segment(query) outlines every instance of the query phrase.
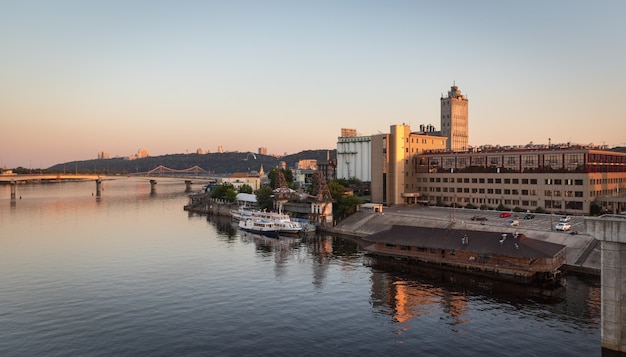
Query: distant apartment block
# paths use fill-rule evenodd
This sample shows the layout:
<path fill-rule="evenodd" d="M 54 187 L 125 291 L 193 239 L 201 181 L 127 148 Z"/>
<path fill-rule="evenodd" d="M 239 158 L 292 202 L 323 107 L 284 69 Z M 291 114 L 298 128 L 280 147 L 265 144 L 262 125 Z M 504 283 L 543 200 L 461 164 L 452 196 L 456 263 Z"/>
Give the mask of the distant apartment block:
<path fill-rule="evenodd" d="M 103 151 L 99 151 L 101 152 L 98 152 L 97 157 L 99 159 L 108 159 L 110 158 L 108 153 Z"/>
<path fill-rule="evenodd" d="M 259 147 L 258 150 L 258 154 L 261 155 L 268 155 L 268 149 L 265 147 Z"/>
<path fill-rule="evenodd" d="M 144 148 L 140 148 L 137 153 L 137 158 L 145 158 L 149 156 L 149 155 L 148 151 Z"/>
<path fill-rule="evenodd" d="M 127 160 L 132 160 L 144 158 L 149 157 L 149 154 L 147 150 L 143 148 L 140 148 L 137 153 L 137 154 L 132 155 L 125 158 Z"/>
<path fill-rule="evenodd" d="M 220 144 L 217 148 L 217 153 L 223 153 L 224 151 L 222 146 Z"/>

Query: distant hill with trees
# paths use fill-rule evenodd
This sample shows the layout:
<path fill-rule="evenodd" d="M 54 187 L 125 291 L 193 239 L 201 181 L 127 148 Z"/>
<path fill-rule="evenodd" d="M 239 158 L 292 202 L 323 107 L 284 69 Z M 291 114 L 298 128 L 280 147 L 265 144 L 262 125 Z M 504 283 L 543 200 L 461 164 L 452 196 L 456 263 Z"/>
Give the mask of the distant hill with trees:
<path fill-rule="evenodd" d="M 105 174 L 127 174 L 147 172 L 161 166 L 177 170 L 182 170 L 197 166 L 215 175 L 229 174 L 235 172 L 244 172 L 259 171 L 262 165 L 266 173 L 273 168 L 278 167 L 283 160 L 289 168 L 293 168 L 299 160 L 311 160 L 325 161 L 336 158 L 336 149 L 332 150 L 308 150 L 293 154 L 280 157 L 242 152 L 234 152 L 199 154 L 174 154 L 149 157 L 131 160 L 122 158 L 98 159 L 60 163 L 45 170 L 49 172 L 53 172 Z"/>

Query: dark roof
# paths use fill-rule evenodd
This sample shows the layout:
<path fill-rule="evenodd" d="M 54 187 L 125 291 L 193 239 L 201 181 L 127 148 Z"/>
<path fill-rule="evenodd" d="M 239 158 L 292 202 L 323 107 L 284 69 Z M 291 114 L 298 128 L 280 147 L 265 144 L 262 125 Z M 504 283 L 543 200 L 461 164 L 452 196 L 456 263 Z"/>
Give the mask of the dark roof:
<path fill-rule="evenodd" d="M 426 248 L 453 249 L 459 251 L 465 251 L 483 254 L 491 254 L 514 257 L 537 258 L 547 258 L 555 256 L 561 251 L 565 249 L 565 245 L 547 242 L 529 238 L 520 232 L 515 239 L 515 234 L 483 231 L 449 229 L 425 227 L 394 225 L 390 230 L 379 232 L 363 238 L 366 241 Z M 467 237 L 468 244 L 462 244 L 462 237 Z M 507 235 L 503 241 L 503 234 Z M 514 247 L 516 242 L 519 248 Z"/>

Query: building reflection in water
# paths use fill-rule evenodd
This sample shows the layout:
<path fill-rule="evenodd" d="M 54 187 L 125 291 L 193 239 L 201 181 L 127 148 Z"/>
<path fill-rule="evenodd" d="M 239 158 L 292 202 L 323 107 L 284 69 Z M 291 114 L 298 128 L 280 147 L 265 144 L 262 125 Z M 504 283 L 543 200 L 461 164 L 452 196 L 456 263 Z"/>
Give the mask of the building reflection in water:
<path fill-rule="evenodd" d="M 509 304 L 521 304 L 528 306 L 534 303 L 551 306 L 555 310 L 568 309 L 558 312 L 573 316 L 589 315 L 600 316 L 594 302 L 600 300 L 592 298 L 598 293 L 599 288 L 583 284 L 574 284 L 577 288 L 566 293 L 566 287 L 545 288 L 492 279 L 455 271 L 443 270 L 438 267 L 400 262 L 387 258 L 369 256 L 367 264 L 373 269 L 372 282 L 372 304 L 381 311 L 386 311 L 396 322 L 405 323 L 414 318 L 426 318 L 435 311 L 440 315 L 441 311 L 449 318 L 448 325 L 455 326 L 455 330 L 468 321 L 470 299 L 483 296 L 492 299 L 500 299 Z M 575 304 L 562 303 L 567 299 Z M 403 329 L 408 328 L 409 324 L 404 324 Z"/>

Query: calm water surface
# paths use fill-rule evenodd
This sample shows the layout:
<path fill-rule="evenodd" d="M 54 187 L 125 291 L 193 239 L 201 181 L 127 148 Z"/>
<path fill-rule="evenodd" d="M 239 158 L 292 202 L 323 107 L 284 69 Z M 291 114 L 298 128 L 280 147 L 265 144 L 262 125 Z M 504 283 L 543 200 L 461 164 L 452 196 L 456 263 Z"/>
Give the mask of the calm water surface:
<path fill-rule="evenodd" d="M 18 186 L 16 203 L 10 203 L 10 187 L 0 185 L 0 356 L 321 356 L 384 355 L 467 356 L 490 355 L 525 356 L 601 356 L 599 281 L 567 276 L 564 289 L 541 291 L 429 269 L 419 269 L 367 256 L 357 242 L 319 234 L 295 239 L 264 239 L 238 231 L 229 220 L 187 214 L 182 208 L 187 201 L 183 182 L 158 181 L 156 195 L 150 195 L 150 183 L 140 179 L 105 181 L 101 199 L 94 198 L 95 182 Z"/>

